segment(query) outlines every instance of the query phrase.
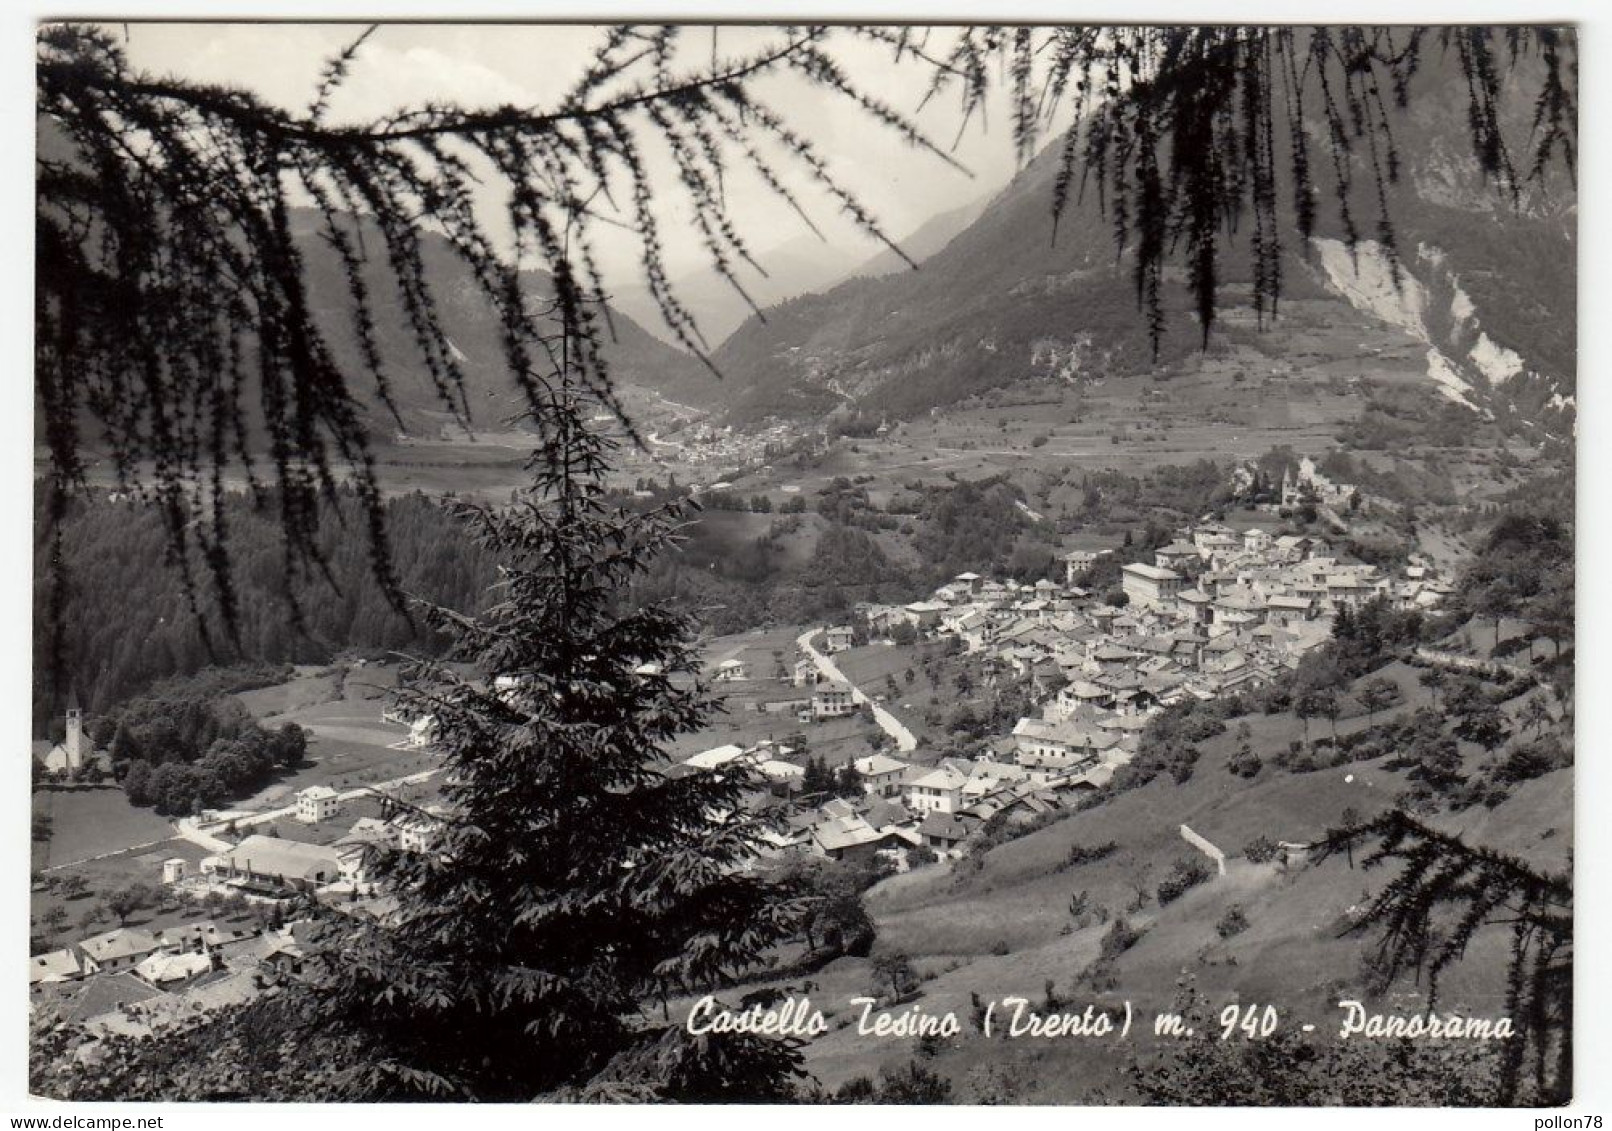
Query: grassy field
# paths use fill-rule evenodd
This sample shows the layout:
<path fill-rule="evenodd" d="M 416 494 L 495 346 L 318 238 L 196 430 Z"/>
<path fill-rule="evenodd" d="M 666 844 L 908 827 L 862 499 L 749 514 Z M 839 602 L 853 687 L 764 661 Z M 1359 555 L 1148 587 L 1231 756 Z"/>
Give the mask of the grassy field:
<path fill-rule="evenodd" d="M 436 764 L 435 756 L 428 751 L 398 746 L 409 736 L 407 727 L 381 719 L 389 691 L 397 684 L 396 665 L 371 663 L 363 666 L 299 670 L 297 677 L 288 683 L 240 695 L 250 711 L 270 727 L 293 722 L 311 732 L 306 762 L 238 804 L 238 808 L 263 809 L 288 804 L 298 790 L 317 783 L 341 789 L 407 776 Z"/>
<path fill-rule="evenodd" d="M 946 724 L 961 699 L 954 680 L 965 670 L 976 688 L 986 685 L 978 658 L 963 654 L 950 654 L 947 643 L 926 642 L 908 646 L 876 645 L 852 649 L 835 657 L 843 672 L 871 697 L 885 696 L 884 706 L 912 731 L 920 745 L 913 758 L 921 763 L 935 760 L 950 738 Z M 936 679 L 931 682 L 924 661 L 931 661 Z M 909 668 L 915 676 L 910 684 L 905 677 Z M 891 692 L 889 678 L 895 679 L 895 693 Z"/>
<path fill-rule="evenodd" d="M 730 743 L 745 746 L 767 739 L 781 741 L 798 732 L 806 737 L 811 754 L 836 763 L 868 753 L 870 741 L 881 733 L 876 725 L 857 716 L 800 724 L 793 709 L 766 710 L 767 705 L 778 707 L 810 698 L 810 691 L 779 680 L 774 673 L 780 660 L 792 677 L 796 648 L 795 641 L 806 628 L 797 624 L 711 638 L 701 643 L 701 658 L 708 672 L 727 659 L 738 659 L 749 665 L 751 680 L 712 685 L 724 708 L 707 727 L 695 733 L 679 736 L 669 748 L 672 757 L 679 760 L 713 747 Z"/>
<path fill-rule="evenodd" d="M 781 742 L 796 734 L 803 735 L 807 741 L 809 754 L 837 765 L 870 753 L 875 738 L 883 733 L 876 724 L 856 715 L 807 723 L 798 722 L 793 712 L 756 712 L 746 709 L 746 704 L 760 700 L 735 695 L 727 698 L 728 713 L 717 716 L 709 726 L 697 732 L 679 737 L 669 748 L 672 758 L 680 760 L 713 747 L 728 744 L 747 746 L 769 739 Z M 794 698 L 798 690 L 774 684 L 777 690 L 766 693 L 774 697 Z"/>
<path fill-rule="evenodd" d="M 393 667 L 373 664 L 362 667 L 304 667 L 287 683 L 240 694 L 239 698 L 255 716 L 271 727 L 293 721 L 310 731 L 308 757 L 301 766 L 281 774 L 258 793 L 236 803 L 235 807 L 259 810 L 287 805 L 299 789 L 321 783 L 343 790 L 405 776 L 436 765 L 436 756 L 426 750 L 392 748 L 407 736 L 407 728 L 380 720 L 384 695 L 397 678 Z M 32 844 L 32 869 L 57 868 L 53 875 L 77 874 L 85 880 L 89 894 L 68 902 L 67 912 L 75 920 L 104 893 L 132 882 L 160 882 L 162 860 L 178 855 L 196 865 L 203 853 L 187 842 L 174 839 L 171 821 L 148 808 L 131 806 L 121 788 L 41 790 L 33 794 L 33 811 L 51 817 L 51 839 Z M 34 893 L 33 912 L 37 917 L 59 900 L 43 891 Z M 357 816 L 349 816 L 330 840 L 346 831 Z M 364 816 L 363 802 L 352 810 Z"/>
<path fill-rule="evenodd" d="M 293 817 L 278 819 L 271 823 L 272 834 L 268 828 L 257 827 L 251 831 L 309 844 L 328 845 L 348 835 L 357 821 L 364 818 L 385 819 L 389 809 L 379 796 L 364 796 L 343 801 L 339 813 L 330 819 L 314 823 L 305 823 Z M 423 807 L 434 803 L 438 797 L 438 788 L 435 779 L 428 782 L 392 787 L 386 791 L 389 798 Z"/>
<path fill-rule="evenodd" d="M 722 707 L 706 728 L 677 737 L 668 749 L 677 761 L 704 750 L 729 743 L 747 745 L 769 738 L 781 740 L 793 731 L 811 729 L 797 721 L 794 709 L 783 705 L 809 698 L 809 691 L 776 678 L 779 663 L 792 675 L 795 658 L 795 642 L 805 626 L 782 626 L 707 638 L 700 642 L 701 665 L 708 680 L 719 664 L 730 659 L 740 660 L 748 666 L 750 679 L 728 683 L 711 683 L 711 688 Z M 779 709 L 766 711 L 769 704 Z"/>
<path fill-rule="evenodd" d="M 742 691 L 755 684 L 779 685 L 775 677 L 778 664 L 782 664 L 786 672 L 792 675 L 796 649 L 796 640 L 807 626 L 785 625 L 714 637 L 702 641 L 700 648 L 701 660 L 707 674 L 714 674 L 715 667 L 726 660 L 737 659 L 747 664 L 752 679 L 734 686 L 733 690 Z"/>
<path fill-rule="evenodd" d="M 922 664 L 926 657 L 946 655 L 946 644 L 928 642 L 907 646 L 876 644 L 854 648 L 838 654 L 833 659 L 845 675 L 870 695 L 879 695 L 888 693 L 887 677 L 894 676 L 899 686 L 905 688 L 904 673 L 909 668 L 914 670 L 918 679 L 922 678 Z"/>
<path fill-rule="evenodd" d="M 263 688 L 237 693 L 235 697 L 256 719 L 274 718 L 330 701 L 336 695 L 341 673 L 338 667 L 302 665 L 297 668 L 295 676 L 286 682 Z"/>
<path fill-rule="evenodd" d="M 32 794 L 33 812 L 49 815 L 52 823 L 52 837 L 44 844 L 35 843 L 32 864 L 34 868 L 54 867 L 86 858 L 169 837 L 174 833 L 170 822 L 149 809 L 133 807 L 120 787 L 107 786 L 94 788 L 46 789 Z"/>
<path fill-rule="evenodd" d="M 232 808 L 262 810 L 291 804 L 297 791 L 312 785 L 327 785 L 340 791 L 408 776 L 437 765 L 439 759 L 428 750 L 410 749 L 395 750 L 379 745 L 316 736 L 310 740 L 308 760 L 294 771 L 284 775 L 251 797 L 234 804 Z"/>

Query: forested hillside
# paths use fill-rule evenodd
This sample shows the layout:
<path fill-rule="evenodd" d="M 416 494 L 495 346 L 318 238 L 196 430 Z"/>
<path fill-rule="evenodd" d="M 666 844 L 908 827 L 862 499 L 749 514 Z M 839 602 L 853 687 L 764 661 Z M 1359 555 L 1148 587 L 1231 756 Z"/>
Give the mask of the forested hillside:
<path fill-rule="evenodd" d="M 48 542 L 36 550 L 34 712 L 35 733 L 42 734 L 72 695 L 89 715 L 105 711 L 164 677 L 240 660 L 318 663 L 343 650 L 434 651 L 440 643 L 419 619 L 412 621 L 391 608 L 374 582 L 368 546 L 355 498 L 345 494 L 322 518 L 317 544 L 329 563 L 330 579 L 289 586 L 284 568 L 282 536 L 272 511 L 255 509 L 240 495 L 227 512 L 238 569 L 238 631 L 231 641 L 215 615 L 198 619 L 187 600 L 178 570 L 169 563 L 166 534 L 155 509 L 132 502 L 84 501 L 75 504 L 61 532 L 68 586 L 60 670 L 52 670 L 45 588 L 52 566 Z M 392 499 L 387 505 L 387 522 L 394 563 L 404 592 L 466 611 L 480 607 L 493 574 L 490 562 L 439 504 L 419 494 Z M 288 611 L 291 595 L 302 609 L 300 627 Z M 211 599 L 205 593 L 198 597 L 204 612 L 211 611 Z"/>

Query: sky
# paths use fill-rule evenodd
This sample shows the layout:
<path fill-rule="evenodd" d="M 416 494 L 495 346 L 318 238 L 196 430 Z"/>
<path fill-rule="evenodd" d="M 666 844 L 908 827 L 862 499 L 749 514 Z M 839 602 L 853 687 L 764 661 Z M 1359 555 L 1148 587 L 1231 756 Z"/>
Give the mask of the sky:
<path fill-rule="evenodd" d="M 958 171 L 934 155 L 913 149 L 848 99 L 824 92 L 794 74 L 767 78 L 755 89 L 821 151 L 835 177 L 868 206 L 886 233 L 899 240 L 931 217 L 987 195 L 1006 184 L 1016 170 L 1010 126 L 1000 102 L 964 128 L 956 93 L 942 95 L 919 110 L 929 73 L 919 64 L 895 65 L 890 49 L 838 33 L 833 41 L 836 58 L 868 92 L 908 115 L 969 171 Z M 431 101 L 450 101 L 464 107 L 551 106 L 581 73 L 604 32 L 599 26 L 574 25 L 381 24 L 362 45 L 344 85 L 330 101 L 331 121 L 358 123 Z M 306 109 L 325 61 L 355 40 L 364 25 L 240 23 L 136 23 L 117 26 L 133 65 L 149 72 L 245 88 L 288 109 Z M 754 177 L 738 177 L 727 186 L 730 207 L 741 233 L 765 268 L 767 251 L 814 238 L 809 228 Z M 838 206 L 823 193 L 803 194 L 807 212 L 829 240 L 873 256 L 881 247 L 838 216 Z M 664 216 L 672 274 L 697 269 L 705 262 L 685 216 Z M 782 38 L 780 27 L 724 25 L 715 31 L 720 56 L 735 56 Z M 600 250 L 608 280 L 615 271 L 632 271 L 636 246 L 626 235 L 602 230 Z M 690 62 L 710 64 L 711 32 L 702 26 L 685 33 Z M 661 154 L 659 173 L 671 180 L 671 159 Z M 498 204 L 489 189 L 490 214 Z M 936 42 L 950 33 L 938 28 Z"/>

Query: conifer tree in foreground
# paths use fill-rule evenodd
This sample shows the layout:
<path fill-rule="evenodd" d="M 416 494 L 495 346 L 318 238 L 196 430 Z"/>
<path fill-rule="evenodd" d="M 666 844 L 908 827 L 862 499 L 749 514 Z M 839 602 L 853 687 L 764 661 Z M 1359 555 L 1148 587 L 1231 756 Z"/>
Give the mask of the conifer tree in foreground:
<path fill-rule="evenodd" d="M 458 1099 L 517 1101 L 538 1098 L 766 1101 L 791 1096 L 801 1058 L 790 1044 L 765 1038 L 687 1035 L 669 997 L 714 986 L 765 961 L 767 949 L 797 934 L 807 904 L 796 888 L 750 870 L 765 817 L 746 814 L 741 797 L 758 783 L 745 767 L 673 777 L 666 742 L 703 724 L 715 706 L 701 682 L 687 618 L 627 599 L 635 576 L 676 538 L 680 503 L 636 515 L 605 503 L 603 477 L 612 443 L 586 423 L 598 407 L 562 357 L 558 376 L 546 383 L 529 494 L 507 510 L 457 504 L 501 569 L 493 602 L 479 618 L 431 607 L 426 615 L 456 642 L 444 661 L 420 665 L 403 709 L 432 716 L 443 759 L 443 813 L 433 819 L 427 851 L 383 850 L 366 861 L 372 877 L 397 905 L 378 921 L 318 908 L 314 976 L 188 1033 L 103 1044 L 94 1071 L 57 1080 L 66 1096 L 111 1098 Z M 62 1037 L 36 1042 L 36 1063 L 58 1059 Z"/>
<path fill-rule="evenodd" d="M 376 863 L 378 878 L 401 899 L 396 923 L 341 959 L 335 1001 L 370 1031 L 384 1034 L 401 1075 L 378 1063 L 358 1091 L 383 1095 L 421 1083 L 503 1100 L 570 1088 L 585 1097 L 620 1094 L 691 1099 L 767 1099 L 783 1094 L 795 1062 L 790 1050 L 766 1041 L 721 1045 L 651 1019 L 642 1008 L 756 965 L 768 947 L 796 931 L 801 904 L 783 888 L 748 872 L 761 824 L 741 810 L 742 794 L 759 783 L 742 767 L 671 778 L 662 750 L 670 739 L 701 727 L 714 707 L 698 676 L 690 622 L 675 613 L 624 601 L 635 577 L 676 535 L 679 503 L 633 515 L 603 502 L 603 476 L 611 442 L 586 426 L 598 403 L 568 378 L 557 382 L 534 424 L 543 430 L 529 498 L 504 512 L 463 504 L 460 509 L 503 569 L 494 604 L 477 620 L 440 608 L 429 614 L 456 642 L 446 662 L 425 664 L 404 708 L 433 716 L 445 758 L 447 816 L 430 853 L 387 852 Z M 435 1078 L 410 1080 L 412 1067 Z"/>

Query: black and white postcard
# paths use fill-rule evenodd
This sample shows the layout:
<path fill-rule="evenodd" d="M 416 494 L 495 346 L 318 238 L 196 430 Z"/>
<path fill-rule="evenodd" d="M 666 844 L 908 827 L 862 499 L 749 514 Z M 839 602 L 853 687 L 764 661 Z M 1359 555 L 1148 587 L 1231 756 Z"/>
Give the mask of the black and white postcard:
<path fill-rule="evenodd" d="M 33 544 L 27 1102 L 49 1114 L 92 1102 L 710 1103 L 1553 1108 L 1573 1100 L 1579 36 L 1572 25 L 119 23 L 36 26 L 32 380 Z"/>

